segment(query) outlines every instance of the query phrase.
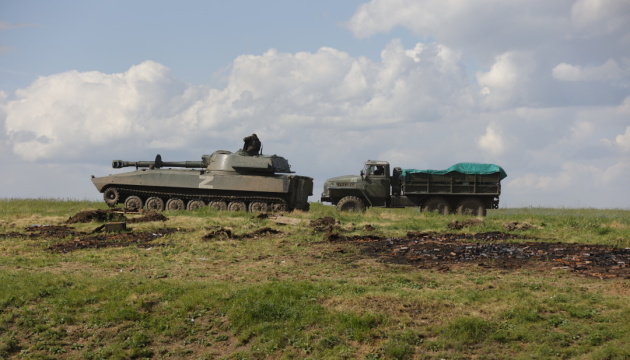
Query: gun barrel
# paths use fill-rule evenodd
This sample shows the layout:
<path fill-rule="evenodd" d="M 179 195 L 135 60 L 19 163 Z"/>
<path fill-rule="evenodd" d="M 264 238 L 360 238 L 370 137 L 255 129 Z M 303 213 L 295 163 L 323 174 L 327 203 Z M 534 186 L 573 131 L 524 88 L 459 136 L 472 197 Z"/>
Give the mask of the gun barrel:
<path fill-rule="evenodd" d="M 203 161 L 182 161 L 180 162 L 162 162 L 162 166 L 160 167 L 172 167 L 191 168 L 205 168 L 206 166 Z"/>
<path fill-rule="evenodd" d="M 118 160 L 112 160 L 112 167 L 116 169 L 125 167 L 148 168 L 152 167 L 155 168 L 169 167 L 192 168 L 204 168 L 208 165 L 203 161 L 191 161 L 169 162 L 164 162 L 160 160 L 159 154 L 155 161 L 140 161 L 134 162 Z"/>

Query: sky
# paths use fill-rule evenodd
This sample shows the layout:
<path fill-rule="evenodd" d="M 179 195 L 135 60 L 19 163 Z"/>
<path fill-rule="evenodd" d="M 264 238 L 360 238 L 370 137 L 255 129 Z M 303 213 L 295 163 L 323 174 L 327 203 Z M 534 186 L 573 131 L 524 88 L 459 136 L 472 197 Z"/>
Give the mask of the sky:
<path fill-rule="evenodd" d="M 630 17 L 630 0 L 448 0 L 192 1 L 84 1 L 0 0 L 0 198 L 102 199 L 89 178 L 127 171 L 111 169 L 111 160 L 153 160 L 158 152 L 165 161 L 198 160 L 216 150 L 238 151 L 244 137 L 256 132 L 263 144 L 263 153 L 285 156 L 297 174 L 314 177 L 315 189 L 310 201 L 318 201 L 326 178 L 359 172 L 366 160 L 385 160 L 397 167 L 419 169 L 445 169 L 458 162 L 494 163 L 503 167 L 509 176 L 502 183 L 501 207 L 630 208 Z"/>

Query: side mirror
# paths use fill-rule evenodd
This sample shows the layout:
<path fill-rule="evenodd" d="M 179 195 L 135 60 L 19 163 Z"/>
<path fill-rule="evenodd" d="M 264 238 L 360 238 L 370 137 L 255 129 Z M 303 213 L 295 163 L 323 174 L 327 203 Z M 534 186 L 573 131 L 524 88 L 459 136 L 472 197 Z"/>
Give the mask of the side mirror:
<path fill-rule="evenodd" d="M 361 178 L 363 179 L 365 174 L 363 170 L 361 170 L 360 173 Z"/>

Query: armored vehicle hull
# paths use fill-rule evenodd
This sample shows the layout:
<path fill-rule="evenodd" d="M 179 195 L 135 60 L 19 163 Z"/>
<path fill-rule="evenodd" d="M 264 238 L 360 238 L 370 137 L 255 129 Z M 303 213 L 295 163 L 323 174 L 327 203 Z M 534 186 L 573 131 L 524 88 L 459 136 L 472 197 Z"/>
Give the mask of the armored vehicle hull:
<path fill-rule="evenodd" d="M 163 162 L 158 154 L 155 161 L 128 162 L 117 160 L 113 161 L 113 168 L 136 166 L 135 171 L 100 177 L 92 177 L 92 181 L 99 192 L 103 193 L 105 202 L 113 207 L 123 203 L 126 208 L 135 209 L 144 208 L 157 211 L 168 210 L 191 210 L 210 205 L 219 210 L 264 212 L 269 211 L 290 211 L 295 209 L 307 211 L 309 209 L 308 196 L 312 195 L 313 179 L 305 176 L 280 174 L 291 173 L 287 159 L 274 155 L 252 154 L 244 151 L 233 153 L 221 150 L 209 155 L 202 156 L 202 161 Z"/>

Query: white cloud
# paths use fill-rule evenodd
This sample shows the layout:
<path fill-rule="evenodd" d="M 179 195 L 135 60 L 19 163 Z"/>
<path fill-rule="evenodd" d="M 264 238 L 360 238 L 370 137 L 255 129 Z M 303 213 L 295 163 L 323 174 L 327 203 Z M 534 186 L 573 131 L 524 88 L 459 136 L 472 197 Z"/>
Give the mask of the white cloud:
<path fill-rule="evenodd" d="M 96 149 L 121 142 L 143 146 L 156 138 L 165 138 L 172 142 L 170 146 L 183 146 L 185 142 L 173 135 L 192 129 L 184 117 L 182 111 L 191 107 L 203 94 L 202 90 L 192 88 L 173 78 L 168 69 L 159 64 L 148 61 L 131 68 L 124 74 L 105 74 L 97 72 L 81 72 L 73 71 L 40 78 L 27 88 L 16 91 L 16 100 L 10 100 L 6 105 L 5 129 L 14 152 L 28 161 L 58 157 L 73 159 L 81 158 L 87 149 Z M 159 145 L 164 146 L 168 141 Z"/>
<path fill-rule="evenodd" d="M 310 127 L 328 128 L 373 127 L 406 122 L 432 121 L 450 109 L 471 106 L 471 95 L 458 53 L 438 44 L 426 44 L 415 47 L 416 51 L 406 50 L 398 40 L 393 40 L 381 53 L 382 62 L 374 62 L 362 57 L 356 58 L 336 49 L 322 48 L 314 53 L 303 52 L 291 54 L 270 50 L 261 55 L 242 55 L 234 61 L 225 89 L 211 89 L 184 83 L 174 78 L 167 67 L 149 60 L 120 74 L 72 71 L 40 78 L 29 87 L 17 91 L 13 100 L 6 100 L 6 134 L 14 152 L 27 161 L 57 158 L 78 159 L 88 150 L 102 149 L 117 144 L 157 148 L 178 148 L 207 141 L 207 135 L 220 137 L 224 134 L 246 133 L 255 128 L 261 129 L 264 135 L 280 138 L 299 128 Z"/>
<path fill-rule="evenodd" d="M 358 37 L 363 38 L 385 33 L 399 27 L 422 39 L 431 39 L 461 54 L 463 61 L 476 73 L 480 92 L 485 95 L 484 104 L 492 109 L 509 106 L 564 106 L 593 100 L 593 92 L 603 99 L 618 100 L 621 92 L 626 91 L 630 85 L 630 3 L 626 0 L 559 0 L 555 1 L 537 0 L 518 0 L 514 1 L 484 0 L 459 1 L 453 0 L 373 0 L 359 7 L 346 26 Z M 564 81 L 598 81 L 597 87 L 583 87 L 568 89 L 566 84 L 553 82 L 553 78 Z"/>
<path fill-rule="evenodd" d="M 478 142 L 478 146 L 485 151 L 487 151 L 494 155 L 499 155 L 503 153 L 505 146 L 500 130 L 496 129 L 496 124 L 490 124 L 486 129 L 485 134 L 479 138 Z"/>
<path fill-rule="evenodd" d="M 598 66 L 593 66 L 587 67 L 563 63 L 559 64 L 552 69 L 552 74 L 555 79 L 563 81 L 598 81 L 619 79 L 620 78 L 630 76 L 630 59 L 624 59 L 621 65 L 613 59 L 608 59 L 606 62 Z"/>
<path fill-rule="evenodd" d="M 595 34 L 604 33 L 611 33 L 617 31 L 628 31 L 630 28 L 630 2 L 623 0 L 578 0 L 572 5 L 571 12 L 571 18 L 574 26 L 580 30 L 586 31 L 587 30 Z"/>
<path fill-rule="evenodd" d="M 513 106 L 522 102 L 524 96 L 523 91 L 527 88 L 530 77 L 533 71 L 531 60 L 528 54 L 511 52 L 507 52 L 497 57 L 494 63 L 488 72 L 477 72 L 476 75 L 478 84 L 480 88 L 480 93 L 483 97 L 483 104 L 491 108 L 499 108 L 507 106 Z"/>
<path fill-rule="evenodd" d="M 619 148 L 622 152 L 626 152 L 630 153 L 630 126 L 629 126 L 625 128 L 625 133 L 618 135 L 612 140 L 604 139 L 604 142 L 614 148 Z"/>
<path fill-rule="evenodd" d="M 587 121 L 581 120 L 583 121 L 577 121 L 574 125 L 570 127 L 571 136 L 570 137 L 571 141 L 583 141 L 589 138 L 593 133 L 596 127 L 594 123 Z"/>
<path fill-rule="evenodd" d="M 564 163 L 555 171 L 548 174 L 530 173 L 521 174 L 512 179 L 508 178 L 504 187 L 504 191 L 518 190 L 537 198 L 538 206 L 549 206 L 590 207 L 597 203 L 606 203 L 610 207 L 627 207 L 627 191 L 625 181 L 630 173 L 630 162 L 624 161 L 607 166 L 587 164 L 569 161 Z M 524 206 L 528 203 L 526 199 L 521 199 L 521 204 L 516 206 Z"/>
<path fill-rule="evenodd" d="M 386 32 L 398 26 L 406 28 L 418 35 L 427 36 L 434 36 L 448 42 L 458 41 L 474 38 L 480 35 L 493 36 L 488 30 L 493 29 L 497 33 L 504 32 L 512 34 L 534 22 L 538 28 L 556 27 L 555 23 L 563 11 L 569 12 L 571 1 L 562 0 L 552 3 L 541 0 L 516 1 L 486 0 L 467 1 L 445 0 L 372 0 L 359 8 L 347 24 L 348 28 L 359 38 L 368 37 L 377 33 Z M 523 7 L 527 7 L 528 11 L 523 11 Z"/>

